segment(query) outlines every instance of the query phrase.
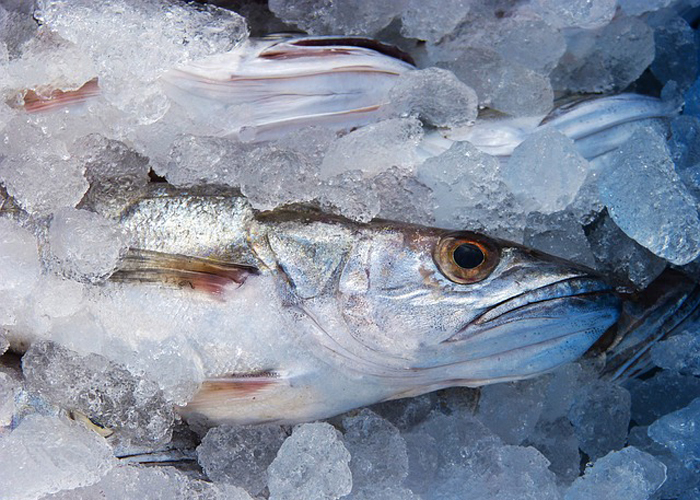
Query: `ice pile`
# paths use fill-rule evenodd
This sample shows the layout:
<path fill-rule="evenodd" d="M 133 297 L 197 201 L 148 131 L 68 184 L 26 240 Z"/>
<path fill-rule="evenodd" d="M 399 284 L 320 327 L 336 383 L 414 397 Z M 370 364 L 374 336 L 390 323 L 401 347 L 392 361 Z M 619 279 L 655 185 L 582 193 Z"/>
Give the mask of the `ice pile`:
<path fill-rule="evenodd" d="M 700 485 L 698 328 L 692 325 L 649 349 L 657 369 L 641 379 L 613 382 L 598 376 L 602 359 L 570 365 L 535 380 L 490 386 L 478 391 L 455 389 L 357 410 L 324 422 L 287 426 L 189 428 L 172 408 L 191 399 L 203 379 L 249 366 L 276 367 L 276 353 L 300 348 L 289 318 L 269 305 L 270 288 L 251 278 L 233 300 L 218 302 L 176 290 L 138 290 L 105 282 L 130 243 L 118 220 L 124 206 L 162 180 L 182 189 L 212 183 L 240 190 L 260 211 L 301 202 L 363 222 L 376 217 L 494 234 L 593 267 L 618 283 L 644 288 L 671 264 L 697 279 L 700 250 L 700 90 L 696 0 L 592 0 L 587 2 L 454 0 L 328 1 L 269 0 L 269 11 L 254 2 L 235 2 L 250 19 L 213 5 L 161 0 L 109 0 L 104 2 L 40 0 L 36 12 L 26 1 L 0 4 L 0 323 L 0 498 L 328 499 L 447 500 L 468 496 L 487 500 L 620 498 L 664 500 L 697 498 Z M 228 122 L 254 116 L 242 106 L 231 115 L 202 112 L 196 99 L 184 104 L 171 99 L 160 79 L 165 71 L 233 50 L 245 50 L 249 27 L 299 28 L 311 34 L 368 35 L 398 46 L 416 60 L 418 70 L 401 70 L 365 127 L 296 127 L 272 142 L 222 135 Z M 555 96 L 627 90 L 661 96 L 670 119 L 631 120 L 594 137 L 581 137 L 551 125 Z M 212 224 L 229 224 L 225 203 L 211 217 Z M 145 467 L 137 463 L 165 461 L 178 456 L 178 467 Z M 251 355 L 264 339 L 275 339 L 265 356 Z M 196 228 L 200 248 L 208 246 L 208 228 Z M 26 350 L 27 339 L 35 342 L 21 361 L 6 349 Z M 245 332 L 234 346 L 230 332 Z"/>

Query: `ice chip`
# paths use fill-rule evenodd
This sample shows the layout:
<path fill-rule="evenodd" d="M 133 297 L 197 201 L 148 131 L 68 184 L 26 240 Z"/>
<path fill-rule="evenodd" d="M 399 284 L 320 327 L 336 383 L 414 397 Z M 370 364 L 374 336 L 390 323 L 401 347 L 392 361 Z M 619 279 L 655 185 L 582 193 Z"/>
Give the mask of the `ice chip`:
<path fill-rule="evenodd" d="M 567 90 L 571 92 L 601 92 L 622 90 L 638 78 L 654 59 L 654 41 L 653 30 L 642 21 L 633 17 L 619 17 L 606 26 L 597 30 L 582 30 L 573 34 L 569 41 L 567 52 L 563 56 L 551 76 L 553 85 L 556 90 Z"/>
<path fill-rule="evenodd" d="M 581 450 L 587 454 L 593 459 L 603 456 L 612 450 L 621 449 L 626 441 L 631 411 L 631 396 L 627 390 L 613 383 L 598 380 L 585 385 L 577 394 L 569 411 L 569 418 L 574 427 L 575 434 L 579 441 Z"/>
<path fill-rule="evenodd" d="M 352 475 L 349 467 L 350 455 L 340 438 L 340 433 L 327 423 L 312 423 L 297 426 L 290 437 L 285 440 L 276 457 L 268 469 L 270 500 L 335 500 L 350 493 L 352 486 Z"/>
<path fill-rule="evenodd" d="M 661 9 L 670 5 L 673 0 L 618 0 L 618 3 L 622 11 L 628 16 L 637 16 L 644 13 Z"/>
<path fill-rule="evenodd" d="M 665 446 L 675 455 L 685 463 L 686 467 L 696 470 L 700 470 L 700 431 L 700 398 L 696 398 L 686 407 L 664 416 L 649 426 L 648 435 L 655 441 Z"/>
<path fill-rule="evenodd" d="M 663 416 L 687 406 L 694 399 L 700 397 L 700 380 L 696 377 L 667 370 L 662 370 L 646 380 L 632 380 L 628 384 L 632 399 L 632 419 L 639 425 L 648 425 Z M 663 393 L 663 398 L 658 396 Z"/>
<path fill-rule="evenodd" d="M 667 369 L 700 376 L 700 336 L 696 330 L 692 333 L 687 331 L 669 338 L 660 342 L 652 347 L 651 352 L 652 359 L 657 366 Z"/>
<path fill-rule="evenodd" d="M 458 127 L 471 124 L 476 120 L 478 99 L 475 91 L 458 79 L 452 72 L 438 68 L 428 68 L 423 70 L 408 71 L 399 76 L 396 83 L 389 93 L 389 108 L 391 112 L 400 115 L 416 115 L 425 123 L 438 127 Z"/>
<path fill-rule="evenodd" d="M 433 207 L 431 190 L 416 178 L 413 172 L 397 167 L 393 167 L 388 170 L 377 175 L 370 180 L 371 189 L 380 201 L 380 209 L 378 216 L 385 219 L 425 225 L 432 225 L 434 221 L 432 214 Z"/>
<path fill-rule="evenodd" d="M 532 380 L 491 385 L 482 388 L 477 417 L 507 444 L 520 444 L 532 434 L 543 408 L 545 391 L 549 381 L 545 376 Z"/>
<path fill-rule="evenodd" d="M 248 427 L 236 427 L 223 425 L 209 430 L 197 449 L 198 461 L 210 479 L 218 483 L 227 483 L 239 486 L 254 495 L 259 495 L 267 484 L 267 469 L 274 459 L 280 447 L 286 438 L 286 434 L 282 428 L 276 425 Z"/>
<path fill-rule="evenodd" d="M 524 245 L 564 259 L 590 267 L 594 267 L 594 257 L 582 226 L 570 212 L 556 212 L 546 215 L 536 212 L 530 214 L 527 221 L 524 238 Z"/>
<path fill-rule="evenodd" d="M 7 374 L 0 371 L 0 436 L 2 436 L 3 427 L 6 427 L 10 425 L 15 411 L 15 393 L 19 388 L 20 384 Z M 4 338 L 0 337 L 0 353 L 4 352 L 2 347 L 7 348 L 7 342 Z"/>
<path fill-rule="evenodd" d="M 560 0 L 537 0 L 532 4 L 536 11 L 548 22 L 553 26 L 560 28 L 566 28 L 575 27 L 587 29 L 593 29 L 602 27 L 608 24 L 612 19 L 615 14 L 618 0 L 597 0 L 586 2 L 563 2 Z"/>
<path fill-rule="evenodd" d="M 636 131 L 630 139 L 620 147 L 606 170 L 602 173 L 599 184 L 601 199 L 606 205 L 613 220 L 626 234 L 655 254 L 673 263 L 682 265 L 694 260 L 700 253 L 700 220 L 695 201 L 683 184 L 676 172 L 665 139 L 652 129 L 644 128 Z"/>
<path fill-rule="evenodd" d="M 23 358 L 23 371 L 29 387 L 54 404 L 78 411 L 106 428 L 117 432 L 119 436 L 137 445 L 149 445 L 168 441 L 174 419 L 172 407 L 165 402 L 162 392 L 154 382 L 137 378 L 125 369 L 99 355 L 91 354 L 84 356 L 49 341 L 35 342 Z"/>
<path fill-rule="evenodd" d="M 652 72 L 662 84 L 673 80 L 682 90 L 691 86 L 698 74 L 698 61 L 694 30 L 689 25 L 681 16 L 674 16 L 669 18 L 668 13 L 656 17 L 651 16 L 648 21 L 655 29 L 654 33 L 655 47 L 655 57 L 650 68 Z"/>
<path fill-rule="evenodd" d="M 70 489 L 95 483 L 115 465 L 116 461 L 109 446 L 101 436 L 77 423 L 54 417 L 31 415 L 22 420 L 19 426 L 8 435 L 0 436 L 0 480 L 3 497 L 19 500 L 36 498 L 65 489 Z"/>
<path fill-rule="evenodd" d="M 416 118 L 393 118 L 363 127 L 348 134 L 331 145 L 325 156 L 321 165 L 321 176 L 325 179 L 351 171 L 357 170 L 369 177 L 385 171 L 394 166 L 411 166 L 417 162 L 416 148 L 422 137 L 423 133 L 421 124 Z"/>
<path fill-rule="evenodd" d="M 352 474 L 354 495 L 362 491 L 370 491 L 399 486 L 407 475 L 408 467 L 408 459 L 405 441 L 393 425 L 368 409 L 362 409 L 358 415 L 343 418 L 343 426 L 345 430 L 344 439 L 345 445 L 351 456 L 350 467 Z"/>
<path fill-rule="evenodd" d="M 570 204 L 583 184 L 588 173 L 588 163 L 577 151 L 572 140 L 554 129 L 547 128 L 530 136 L 522 143 L 516 147 L 512 155 L 503 168 L 503 180 L 526 208 L 544 213 L 550 213 L 562 210 Z"/>
<path fill-rule="evenodd" d="M 49 228 L 49 241 L 51 256 L 55 258 L 64 274 L 69 277 L 89 282 L 99 281 L 110 275 L 116 267 L 118 261 L 127 249 L 128 238 L 123 232 L 118 223 L 86 210 L 67 208 L 56 212 Z"/>
<path fill-rule="evenodd" d="M 432 42 L 437 42 L 445 35 L 453 31 L 466 17 L 469 13 L 472 0 L 434 0 L 430 1 L 420 0 L 408 0 L 401 14 L 401 33 L 406 37 Z"/>
<path fill-rule="evenodd" d="M 37 281 L 40 271 L 40 267 L 37 249 L 37 240 L 30 232 L 22 228 L 9 219 L 0 219 L 0 290 L 10 290 L 14 294 L 22 296 L 27 295 L 31 290 L 32 285 Z"/>
<path fill-rule="evenodd" d="M 686 91 L 685 96 L 685 101 L 684 114 L 691 116 L 700 117 L 700 78 L 698 78 L 692 86 Z"/>
<path fill-rule="evenodd" d="M 635 500 L 646 500 L 666 481 L 666 467 L 655 457 L 631 446 L 618 451 L 612 452 L 596 461 L 592 466 L 587 468 L 584 475 L 576 480 L 565 493 L 564 500 L 616 499 Z"/>

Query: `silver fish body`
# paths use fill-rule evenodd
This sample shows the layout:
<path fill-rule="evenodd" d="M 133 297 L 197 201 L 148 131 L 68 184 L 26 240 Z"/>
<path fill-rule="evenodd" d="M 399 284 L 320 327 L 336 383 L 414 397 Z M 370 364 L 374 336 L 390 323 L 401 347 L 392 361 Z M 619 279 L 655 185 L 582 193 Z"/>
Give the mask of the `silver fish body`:
<path fill-rule="evenodd" d="M 274 360 L 271 365 L 240 366 L 235 373 L 219 373 L 204 383 L 198 395 L 181 410 L 185 416 L 204 418 L 213 423 L 296 422 L 328 417 L 356 407 L 451 386 L 474 386 L 535 376 L 581 356 L 618 318 L 621 303 L 611 287 L 589 271 L 516 245 L 468 232 L 456 232 L 382 221 L 360 224 L 310 211 L 278 211 L 256 214 L 243 199 L 224 194 L 161 193 L 136 202 L 123 214 L 122 223 L 135 235 L 134 248 L 113 279 L 136 287 L 177 283 L 220 293 L 215 299 L 234 306 L 247 286 L 268 286 L 271 316 L 244 318 L 245 330 L 222 332 L 233 346 L 238 342 L 260 352 L 250 358 Z M 268 332 L 276 310 L 289 319 L 283 331 Z M 185 255 L 216 264 L 214 271 L 192 265 L 181 256 Z M 223 263 L 235 263 L 246 277 L 221 271 Z M 244 337 L 264 331 L 255 343 Z M 179 274 L 178 262 L 192 274 Z M 223 275 L 228 285 L 217 287 Z M 206 286 L 213 275 L 215 287 Z"/>

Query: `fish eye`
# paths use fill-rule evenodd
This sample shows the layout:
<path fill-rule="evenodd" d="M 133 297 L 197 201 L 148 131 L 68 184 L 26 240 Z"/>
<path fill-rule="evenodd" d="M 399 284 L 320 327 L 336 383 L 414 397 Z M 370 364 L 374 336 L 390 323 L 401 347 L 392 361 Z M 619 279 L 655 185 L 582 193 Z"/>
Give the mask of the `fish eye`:
<path fill-rule="evenodd" d="M 439 240 L 434 253 L 434 259 L 441 273 L 451 281 L 462 284 L 476 283 L 488 277 L 496 266 L 500 258 L 498 247 L 488 239 L 479 235 L 463 232 L 465 233 L 448 233 Z"/>

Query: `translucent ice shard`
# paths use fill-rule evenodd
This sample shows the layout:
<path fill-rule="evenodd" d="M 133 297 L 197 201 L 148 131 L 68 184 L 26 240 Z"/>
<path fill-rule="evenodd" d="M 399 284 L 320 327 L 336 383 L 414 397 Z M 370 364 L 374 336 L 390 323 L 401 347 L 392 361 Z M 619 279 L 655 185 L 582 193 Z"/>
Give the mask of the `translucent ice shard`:
<path fill-rule="evenodd" d="M 622 145 L 612 160 L 612 164 L 601 176 L 599 185 L 601 197 L 614 221 L 626 234 L 657 255 L 677 264 L 686 264 L 700 255 L 700 221 L 695 200 L 688 192 L 675 170 L 664 138 L 650 128 L 637 130 L 628 142 Z"/>
<path fill-rule="evenodd" d="M 666 478 L 666 467 L 658 460 L 651 455 L 632 447 L 627 447 L 619 451 L 613 452 L 598 460 L 592 466 L 588 468 L 583 476 L 577 479 L 565 494 L 565 500 L 588 500 L 594 498 L 624 498 L 628 500 L 646 500 L 662 485 Z"/>
<path fill-rule="evenodd" d="M 684 462 L 689 469 L 700 470 L 700 434 L 697 430 L 700 426 L 700 398 L 696 398 L 687 407 L 664 416 L 649 426 L 648 435 L 657 442 L 666 446 L 674 454 Z"/>
<path fill-rule="evenodd" d="M 115 465 L 116 461 L 109 446 L 101 436 L 77 423 L 54 417 L 32 415 L 24 419 L 17 428 L 8 435 L 0 437 L 0 481 L 3 485 L 3 496 L 19 500 L 36 498 L 65 489 L 70 489 L 95 483 Z"/>
<path fill-rule="evenodd" d="M 301 424 L 294 429 L 293 433 L 283 444 L 268 470 L 270 496 L 270 500 L 334 500 L 350 493 L 352 485 L 352 478 L 349 466 L 350 454 L 343 444 L 339 432 L 327 423 Z"/>

